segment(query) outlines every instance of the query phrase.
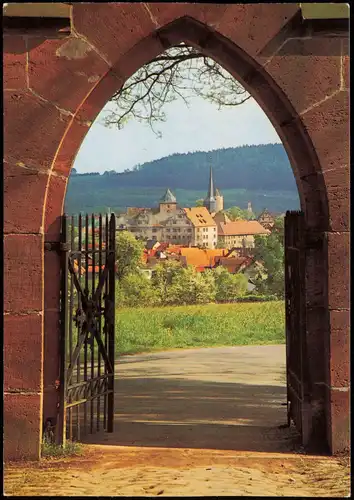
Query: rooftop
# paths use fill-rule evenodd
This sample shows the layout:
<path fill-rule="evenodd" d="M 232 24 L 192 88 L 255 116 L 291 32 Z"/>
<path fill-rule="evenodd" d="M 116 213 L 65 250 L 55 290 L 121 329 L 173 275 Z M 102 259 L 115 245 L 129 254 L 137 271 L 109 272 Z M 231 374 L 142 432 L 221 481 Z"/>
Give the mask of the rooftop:
<path fill-rule="evenodd" d="M 185 247 L 180 249 L 180 252 L 182 256 L 186 257 L 187 263 L 188 265 L 192 265 L 196 267 L 205 267 L 214 266 L 216 259 L 224 256 L 227 251 L 226 249 L 210 249 L 190 248 Z"/>
<path fill-rule="evenodd" d="M 255 235 L 260 234 L 266 235 L 270 233 L 270 231 L 266 229 L 257 221 L 249 221 L 239 220 L 241 221 L 227 222 L 228 223 L 221 222 L 218 224 L 219 234 L 220 236 Z"/>
<path fill-rule="evenodd" d="M 216 224 L 214 220 L 209 212 L 206 207 L 194 207 L 190 208 L 186 208 L 184 209 L 186 213 L 187 216 L 193 224 L 194 226 L 199 227 L 212 226 L 216 226 Z"/>
<path fill-rule="evenodd" d="M 168 188 L 165 193 L 162 198 L 161 197 L 160 203 L 175 203 L 177 202 L 176 198 Z"/>

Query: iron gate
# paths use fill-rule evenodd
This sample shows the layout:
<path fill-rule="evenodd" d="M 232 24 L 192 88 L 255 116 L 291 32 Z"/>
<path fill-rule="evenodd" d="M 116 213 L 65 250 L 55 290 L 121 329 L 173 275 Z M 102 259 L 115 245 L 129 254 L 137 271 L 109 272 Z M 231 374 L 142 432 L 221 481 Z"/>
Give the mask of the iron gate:
<path fill-rule="evenodd" d="M 306 311 L 305 276 L 306 249 L 305 240 L 305 220 L 304 213 L 299 211 L 287 211 L 285 219 L 285 232 L 284 236 L 285 250 L 285 296 L 286 318 L 286 355 L 287 377 L 288 425 L 293 421 L 302 438 L 302 444 L 306 445 L 309 439 L 311 416 L 309 411 L 310 407 L 309 378 L 306 333 Z"/>
<path fill-rule="evenodd" d="M 62 215 L 61 248 L 62 252 L 61 273 L 61 330 L 60 353 L 60 395 L 57 443 L 64 444 L 66 439 L 79 440 L 89 433 L 101 431 L 113 432 L 114 406 L 114 365 L 115 341 L 115 216 L 89 215 L 70 216 Z"/>

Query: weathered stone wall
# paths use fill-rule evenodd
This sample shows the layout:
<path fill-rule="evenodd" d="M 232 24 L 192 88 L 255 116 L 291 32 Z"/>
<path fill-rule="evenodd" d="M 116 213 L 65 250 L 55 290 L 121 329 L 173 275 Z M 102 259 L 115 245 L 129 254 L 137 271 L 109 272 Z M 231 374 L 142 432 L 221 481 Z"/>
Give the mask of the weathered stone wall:
<path fill-rule="evenodd" d="M 72 34 L 68 36 L 43 36 L 37 33 L 4 33 L 5 181 L 5 303 L 5 458 L 39 458 L 42 418 L 55 414 L 57 398 L 54 381 L 58 378 L 59 284 L 59 256 L 53 252 L 44 252 L 44 242 L 59 240 L 60 221 L 68 176 L 76 154 L 92 122 L 110 97 L 128 77 L 144 63 L 177 42 L 184 40 L 199 47 L 229 70 L 252 94 L 270 118 L 284 144 L 294 171 L 307 224 L 320 243 L 309 252 L 306 284 L 309 357 L 311 361 L 311 381 L 313 385 L 313 422 L 333 453 L 343 450 L 349 445 L 349 121 L 348 113 L 349 67 L 347 39 L 299 37 L 288 34 L 284 27 L 297 12 L 297 4 L 151 4 L 79 3 L 72 6 Z"/>

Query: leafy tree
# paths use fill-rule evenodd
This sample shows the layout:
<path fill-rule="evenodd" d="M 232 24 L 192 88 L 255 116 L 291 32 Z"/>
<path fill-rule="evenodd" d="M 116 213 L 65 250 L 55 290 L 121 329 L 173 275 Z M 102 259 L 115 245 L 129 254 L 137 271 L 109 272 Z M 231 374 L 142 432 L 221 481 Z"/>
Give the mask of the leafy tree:
<path fill-rule="evenodd" d="M 160 303 L 166 305 L 200 304 L 212 302 L 215 298 L 215 281 L 212 272 L 201 273 L 197 273 L 193 266 L 188 266 L 185 268 L 177 261 L 166 261 L 159 264 L 155 267 L 152 279 L 152 285 L 156 290 Z"/>
<path fill-rule="evenodd" d="M 277 216 L 274 221 L 274 225 L 272 229 L 272 234 L 274 234 L 276 238 L 280 241 L 283 246 L 284 244 L 284 228 L 285 220 L 283 216 Z"/>
<path fill-rule="evenodd" d="M 234 206 L 224 211 L 230 219 L 230 220 L 234 221 L 239 220 L 250 220 L 255 218 L 254 214 L 252 211 L 251 213 L 246 209 L 242 209 L 238 206 Z"/>
<path fill-rule="evenodd" d="M 142 262 L 141 260 L 144 247 L 144 244 L 136 239 L 132 233 L 128 231 L 119 231 L 116 236 L 116 260 L 117 270 L 116 272 L 118 280 L 122 280 L 126 275 L 136 272 L 141 266 Z"/>
<path fill-rule="evenodd" d="M 225 243 L 221 242 L 223 241 L 218 240 L 218 241 L 215 248 L 218 249 L 224 249 L 225 247 Z"/>
<path fill-rule="evenodd" d="M 216 294 L 215 298 L 217 302 L 226 302 L 233 301 L 242 296 L 246 293 L 248 281 L 246 277 L 242 274 L 231 274 L 227 269 L 222 266 L 219 266 L 213 271 L 215 280 L 216 288 Z"/>
<path fill-rule="evenodd" d="M 173 279 L 173 286 L 178 286 L 180 292 L 177 298 L 178 304 L 202 304 L 212 302 L 215 298 L 215 281 L 212 273 L 198 273 L 193 266 L 188 266 L 187 268 L 183 268 L 181 273 Z"/>
<path fill-rule="evenodd" d="M 113 96 L 111 100 L 115 105 L 115 109 L 109 111 L 104 117 L 104 123 L 108 126 L 113 126 L 121 129 L 129 120 L 134 119 L 148 124 L 157 135 L 161 136 L 160 132 L 155 131 L 154 126 L 157 122 L 162 122 L 166 120 L 166 115 L 163 110 L 165 105 L 172 102 L 178 98 L 182 98 L 187 107 L 192 97 L 201 97 L 217 105 L 219 109 L 224 106 L 230 107 L 240 105 L 251 97 L 243 87 L 235 80 L 233 76 L 212 59 L 208 57 L 196 48 L 181 43 L 176 46 L 170 48 L 141 67 Z"/>
<path fill-rule="evenodd" d="M 142 306 L 147 305 L 151 305 L 155 303 L 157 298 L 156 295 L 156 291 L 152 288 L 151 280 L 142 273 L 135 272 L 125 275 L 117 285 L 117 294 L 116 298 L 118 304 L 130 307 Z"/>
<path fill-rule="evenodd" d="M 180 262 L 176 261 L 164 261 L 156 265 L 151 278 L 152 285 L 156 290 L 159 301 L 162 304 L 167 304 L 172 302 L 177 299 L 179 292 L 178 286 L 172 289 L 173 282 L 176 275 L 181 274 L 182 268 Z"/>
<path fill-rule="evenodd" d="M 203 207 L 204 201 L 203 199 L 197 199 L 195 203 L 195 207 Z"/>
<path fill-rule="evenodd" d="M 266 236 L 255 236 L 255 242 L 254 257 L 263 263 L 265 277 L 259 273 L 254 282 L 256 289 L 259 293 L 274 294 L 280 298 L 284 298 L 284 222 L 283 218 L 278 218 L 275 223 L 270 235 Z"/>

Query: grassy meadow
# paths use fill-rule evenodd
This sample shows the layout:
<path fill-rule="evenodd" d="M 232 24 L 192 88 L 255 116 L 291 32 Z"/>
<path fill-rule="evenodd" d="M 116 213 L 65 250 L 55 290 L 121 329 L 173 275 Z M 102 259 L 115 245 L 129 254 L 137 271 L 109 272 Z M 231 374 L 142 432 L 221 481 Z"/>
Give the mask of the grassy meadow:
<path fill-rule="evenodd" d="M 116 313 L 116 355 L 156 351 L 178 348 L 244 345 L 279 344 L 285 343 L 285 310 L 283 301 L 273 301 L 271 302 L 220 304 L 162 307 L 128 308 L 117 308 Z"/>

